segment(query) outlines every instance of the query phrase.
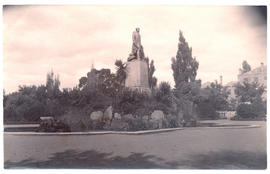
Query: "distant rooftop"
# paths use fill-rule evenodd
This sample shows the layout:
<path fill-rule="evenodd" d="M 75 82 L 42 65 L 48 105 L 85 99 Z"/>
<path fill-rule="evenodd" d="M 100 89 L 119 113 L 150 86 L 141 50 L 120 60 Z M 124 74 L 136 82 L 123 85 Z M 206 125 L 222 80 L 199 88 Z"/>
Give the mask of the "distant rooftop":
<path fill-rule="evenodd" d="M 230 81 L 232 82 L 229 82 L 223 86 L 233 86 L 238 82 L 234 81 Z"/>
<path fill-rule="evenodd" d="M 263 64 L 260 64 L 262 65 L 248 72 L 242 74 L 238 74 L 241 76 L 242 75 L 247 75 L 259 73 L 268 71 L 267 70 L 267 66 Z"/>

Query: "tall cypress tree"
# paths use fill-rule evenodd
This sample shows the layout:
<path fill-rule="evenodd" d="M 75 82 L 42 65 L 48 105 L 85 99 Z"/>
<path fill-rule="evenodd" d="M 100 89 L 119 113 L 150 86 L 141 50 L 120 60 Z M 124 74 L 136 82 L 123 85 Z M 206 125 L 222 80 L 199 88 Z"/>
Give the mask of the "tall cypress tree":
<path fill-rule="evenodd" d="M 183 85 L 183 82 L 194 82 L 197 74 L 197 70 L 199 65 L 199 63 L 197 62 L 195 57 L 192 57 L 192 48 L 190 47 L 189 46 L 184 37 L 182 31 L 180 31 L 179 34 L 179 38 L 178 49 L 176 57 L 173 57 L 171 66 L 173 71 L 173 75 L 175 83 L 175 88 L 178 89 Z"/>
<path fill-rule="evenodd" d="M 200 80 L 196 81 L 197 69 L 198 71 L 199 64 L 196 59 L 196 58 L 192 56 L 192 48 L 190 47 L 189 46 L 184 37 L 182 31 L 180 31 L 179 34 L 179 38 L 178 49 L 176 57 L 173 57 L 171 67 L 173 71 L 173 75 L 175 83 L 175 85 L 174 94 L 177 106 L 177 110 L 178 114 L 182 114 L 184 115 L 178 117 L 182 117 L 186 120 L 190 120 L 188 119 L 194 118 L 194 104 L 198 98 L 199 91 L 200 85 Z"/>
<path fill-rule="evenodd" d="M 150 89 L 154 89 L 152 88 L 156 87 L 157 83 L 157 78 L 153 76 L 154 73 L 156 69 L 155 70 L 154 62 L 152 59 L 149 66 L 149 75 L 148 73 L 149 77 L 148 77 Z"/>

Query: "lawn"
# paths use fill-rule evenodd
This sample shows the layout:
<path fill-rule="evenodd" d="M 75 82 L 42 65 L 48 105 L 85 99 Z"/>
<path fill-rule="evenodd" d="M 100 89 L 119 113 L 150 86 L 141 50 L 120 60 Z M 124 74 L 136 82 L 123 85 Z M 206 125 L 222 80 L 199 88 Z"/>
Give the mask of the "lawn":
<path fill-rule="evenodd" d="M 246 122 L 240 121 L 229 121 L 230 124 L 252 124 L 261 125 L 261 128 L 235 129 L 209 128 L 188 128 L 171 132 L 158 133 L 141 135 L 119 135 L 115 134 L 97 135 L 75 135 L 49 136 L 45 135 L 41 136 L 33 135 L 4 135 L 4 154 L 5 168 L 161 168 L 194 169 L 266 169 L 266 122 L 260 121 L 250 121 Z M 223 122 L 229 123 L 225 119 Z"/>

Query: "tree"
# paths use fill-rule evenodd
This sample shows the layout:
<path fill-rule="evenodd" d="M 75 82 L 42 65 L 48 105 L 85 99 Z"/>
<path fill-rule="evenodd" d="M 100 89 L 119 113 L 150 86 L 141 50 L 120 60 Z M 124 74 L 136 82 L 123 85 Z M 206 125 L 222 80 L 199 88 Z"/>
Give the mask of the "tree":
<path fill-rule="evenodd" d="M 54 75 L 53 69 L 52 71 L 47 73 L 46 87 L 49 99 L 50 98 L 55 98 L 59 95 L 60 89 L 59 90 L 60 84 L 59 75 Z"/>
<path fill-rule="evenodd" d="M 34 122 L 38 121 L 41 116 L 44 116 L 45 110 L 44 99 L 40 99 L 37 92 L 38 92 L 39 87 L 37 87 L 33 85 L 34 86 L 19 86 L 19 91 L 14 93 L 9 94 L 7 98 L 6 104 L 4 107 L 4 121 L 7 122 L 11 121 L 26 122 Z"/>
<path fill-rule="evenodd" d="M 179 34 L 179 38 L 178 49 L 176 57 L 173 57 L 171 67 L 173 71 L 173 75 L 175 83 L 174 95 L 178 106 L 177 108 L 181 109 L 182 111 L 179 110 L 178 113 L 182 112 L 184 119 L 189 119 L 194 116 L 194 112 L 193 111 L 195 110 L 194 103 L 199 93 L 200 83 L 200 81 L 196 81 L 197 70 L 199 65 L 195 57 L 192 57 L 192 48 L 190 48 L 183 35 L 182 31 L 180 31 Z"/>
<path fill-rule="evenodd" d="M 205 118 L 216 119 L 218 115 L 217 115 L 216 111 L 221 110 L 227 110 L 229 107 L 229 103 L 228 105 L 227 99 L 229 95 L 229 93 L 228 89 L 220 84 L 216 82 L 210 84 L 210 87 L 208 87 L 201 89 L 201 96 L 200 100 L 198 104 L 198 110 L 201 118 Z"/>
<path fill-rule="evenodd" d="M 87 77 L 81 77 L 79 80 L 79 88 L 80 88 L 84 87 L 87 83 Z"/>
<path fill-rule="evenodd" d="M 262 95 L 265 91 L 265 87 L 264 86 L 259 84 L 259 83 L 255 81 L 251 83 L 244 81 L 245 82 L 236 84 L 235 93 L 238 98 L 239 98 L 240 102 L 248 102 L 252 103 L 256 100 L 262 100 Z"/>
<path fill-rule="evenodd" d="M 7 99 L 7 96 L 5 90 L 3 88 L 3 107 L 5 107 Z"/>
<path fill-rule="evenodd" d="M 154 95 L 156 101 L 160 103 L 161 103 L 167 107 L 165 108 L 171 108 L 172 106 L 172 102 L 173 100 L 171 87 L 169 83 L 167 82 L 161 82 Z"/>
<path fill-rule="evenodd" d="M 123 60 L 117 60 L 115 61 L 116 71 L 116 78 L 118 82 L 122 85 L 124 84 L 127 74 L 126 73 L 126 65 L 121 61 Z"/>
<path fill-rule="evenodd" d="M 251 67 L 247 62 L 245 59 L 242 63 L 242 69 L 240 69 L 241 74 L 251 71 Z"/>
<path fill-rule="evenodd" d="M 153 76 L 153 75 L 155 71 L 154 61 L 152 59 L 149 65 L 149 63 L 149 59 L 147 57 L 147 63 L 148 61 L 149 66 L 148 71 L 149 69 L 148 76 L 148 77 L 150 89 L 154 89 L 152 88 L 156 87 L 157 83 L 157 78 Z"/>
<path fill-rule="evenodd" d="M 193 59 L 192 54 L 192 48 L 190 48 L 187 42 L 186 42 L 182 32 L 180 30 L 179 37 L 178 49 L 177 54 L 175 59 L 173 56 L 172 60 L 172 64 L 171 66 L 173 71 L 173 75 L 175 83 L 175 87 L 176 89 L 181 88 L 181 87 L 183 84 L 183 82 L 194 82 L 197 74 L 197 70 L 199 65 L 198 61 L 197 63 L 195 56 Z"/>
<path fill-rule="evenodd" d="M 54 70 L 50 70 L 52 71 L 47 73 L 46 87 L 47 97 L 46 106 L 46 110 L 45 115 L 50 116 L 57 116 L 61 115 L 64 111 L 63 111 L 61 106 L 60 105 L 59 97 L 61 96 L 61 92 L 59 88 L 60 86 L 60 84 L 59 75 L 55 75 L 53 71 Z"/>
<path fill-rule="evenodd" d="M 264 117 L 266 113 L 266 101 L 263 101 L 262 96 L 262 95 L 265 91 L 265 87 L 257 82 L 256 81 L 251 83 L 244 81 L 243 83 L 239 83 L 237 84 L 235 89 L 235 93 L 240 102 L 240 104 L 237 108 L 237 115 L 241 117 L 242 118 L 247 118 Z"/>

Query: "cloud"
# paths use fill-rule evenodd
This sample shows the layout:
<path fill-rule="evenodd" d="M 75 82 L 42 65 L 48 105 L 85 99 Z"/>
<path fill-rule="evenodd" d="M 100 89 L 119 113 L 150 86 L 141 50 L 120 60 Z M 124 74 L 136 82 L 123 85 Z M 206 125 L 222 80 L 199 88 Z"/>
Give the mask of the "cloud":
<path fill-rule="evenodd" d="M 46 73 L 52 69 L 60 75 L 61 87 L 73 87 L 78 83 L 78 79 L 90 70 L 92 63 L 98 68 L 109 68 L 114 71 L 114 60 L 119 59 L 126 60 L 131 50 L 131 34 L 135 27 L 140 27 L 145 54 L 155 62 L 156 70 L 155 74 L 159 81 L 168 81 L 174 85 L 171 68 L 171 58 L 176 55 L 177 49 L 179 28 L 183 31 L 186 40 L 193 49 L 193 54 L 200 63 L 198 75 L 204 82 L 218 79 L 222 74 L 225 83 L 237 79 L 237 74 L 243 60 L 247 60 L 253 67 L 259 66 L 260 62 L 266 63 L 266 26 L 255 10 L 242 6 L 141 6 L 81 6 L 77 5 L 59 6 L 5 6 L 3 13 L 3 66 L 4 88 L 8 93 L 17 90 L 17 85 L 45 84 Z"/>

